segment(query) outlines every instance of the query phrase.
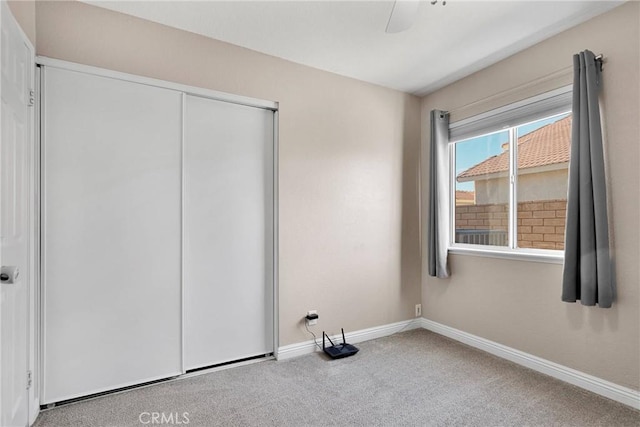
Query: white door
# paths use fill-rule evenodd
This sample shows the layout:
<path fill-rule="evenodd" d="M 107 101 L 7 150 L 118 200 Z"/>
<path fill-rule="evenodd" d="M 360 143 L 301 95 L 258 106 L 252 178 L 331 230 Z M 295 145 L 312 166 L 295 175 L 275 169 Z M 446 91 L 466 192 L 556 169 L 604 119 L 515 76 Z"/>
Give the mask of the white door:
<path fill-rule="evenodd" d="M 274 199 L 273 189 L 274 115 L 272 111 L 222 102 L 193 96 L 187 96 L 185 114 L 184 169 L 184 266 L 185 366 L 188 370 L 273 352 L 273 221 Z"/>
<path fill-rule="evenodd" d="M 182 94 L 171 90 L 52 67 L 43 67 L 42 116 L 43 206 L 44 394 L 42 403 L 51 403 L 177 375 L 182 372 L 181 353 L 181 184 Z"/>
<path fill-rule="evenodd" d="M 32 51 L 8 9 L 6 2 L 2 1 L 1 10 L 1 75 L 0 92 L 1 96 L 0 199 L 0 256 L 2 268 L 0 287 L 0 380 L 0 426 L 24 426 L 28 424 L 28 401 L 27 378 L 28 364 L 29 253 L 29 225 L 30 155 L 31 151 L 30 132 L 29 93 L 32 69 Z"/>

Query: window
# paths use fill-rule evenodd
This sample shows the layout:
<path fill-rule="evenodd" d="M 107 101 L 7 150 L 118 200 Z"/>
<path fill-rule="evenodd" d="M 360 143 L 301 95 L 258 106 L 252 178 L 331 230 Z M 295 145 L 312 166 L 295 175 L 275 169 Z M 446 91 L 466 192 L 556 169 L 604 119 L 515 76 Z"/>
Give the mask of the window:
<path fill-rule="evenodd" d="M 571 126 L 570 100 L 565 92 L 561 94 L 526 102 L 523 107 L 506 107 L 496 113 L 450 125 L 451 141 L 449 145 L 451 196 L 451 223 L 450 248 L 480 250 L 496 252 L 561 256 L 564 248 L 564 239 Z"/>

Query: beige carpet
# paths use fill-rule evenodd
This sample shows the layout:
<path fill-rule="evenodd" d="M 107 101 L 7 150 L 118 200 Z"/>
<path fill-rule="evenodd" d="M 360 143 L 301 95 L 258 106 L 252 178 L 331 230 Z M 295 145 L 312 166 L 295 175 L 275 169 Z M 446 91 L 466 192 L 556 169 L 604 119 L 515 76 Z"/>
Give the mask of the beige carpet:
<path fill-rule="evenodd" d="M 217 426 L 552 426 L 640 426 L 640 412 L 623 405 L 424 330 L 414 330 L 359 344 L 360 351 L 355 357 L 339 360 L 329 360 L 319 353 L 280 362 L 268 361 L 77 403 L 42 412 L 35 425 L 39 427 L 52 426 L 152 426 L 151 412 L 164 414 L 164 425 Z"/>

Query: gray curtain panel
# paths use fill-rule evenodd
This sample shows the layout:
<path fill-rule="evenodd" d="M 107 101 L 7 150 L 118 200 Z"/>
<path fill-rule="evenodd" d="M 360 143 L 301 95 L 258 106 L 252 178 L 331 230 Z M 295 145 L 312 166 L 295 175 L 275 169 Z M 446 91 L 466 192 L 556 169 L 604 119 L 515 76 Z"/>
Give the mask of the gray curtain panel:
<path fill-rule="evenodd" d="M 575 302 L 580 299 L 581 304 L 592 306 L 597 304 L 604 308 L 611 307 L 614 295 L 612 279 L 612 266 L 610 258 L 603 143 L 598 96 L 601 85 L 601 65 L 593 53 L 587 50 L 574 56 L 573 115 L 565 243 L 565 256 L 563 274 L 562 302 Z"/>
<path fill-rule="evenodd" d="M 449 117 L 448 113 L 440 110 L 432 110 L 430 120 L 431 133 L 430 138 L 429 183 L 429 199 L 427 236 L 428 258 L 428 274 L 433 277 L 444 278 L 449 277 L 449 271 L 447 259 L 447 251 L 449 227 L 449 177 L 448 173 L 449 167 L 448 163 Z"/>

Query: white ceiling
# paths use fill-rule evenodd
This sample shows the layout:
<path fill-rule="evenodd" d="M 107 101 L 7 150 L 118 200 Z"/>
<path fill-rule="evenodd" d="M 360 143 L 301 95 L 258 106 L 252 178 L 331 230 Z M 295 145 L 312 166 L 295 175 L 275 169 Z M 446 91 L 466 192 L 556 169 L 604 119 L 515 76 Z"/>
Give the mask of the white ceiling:
<path fill-rule="evenodd" d="M 394 1 L 120 1 L 87 0 L 92 4 L 185 30 L 320 69 L 407 92 L 424 95 L 496 62 L 623 3 L 619 1 L 477 1 L 449 0 L 444 7 L 441 1 L 434 6 L 427 0 L 422 1 L 413 26 L 403 33 L 387 34 L 385 30 Z"/>

